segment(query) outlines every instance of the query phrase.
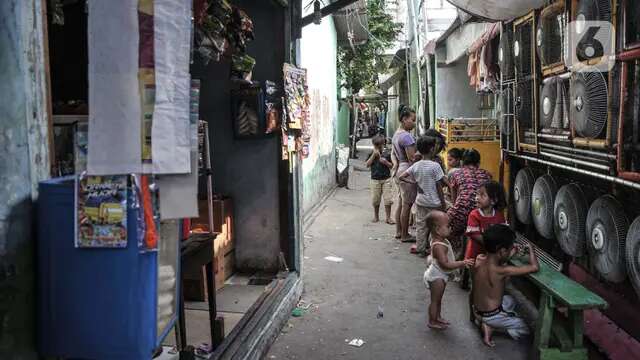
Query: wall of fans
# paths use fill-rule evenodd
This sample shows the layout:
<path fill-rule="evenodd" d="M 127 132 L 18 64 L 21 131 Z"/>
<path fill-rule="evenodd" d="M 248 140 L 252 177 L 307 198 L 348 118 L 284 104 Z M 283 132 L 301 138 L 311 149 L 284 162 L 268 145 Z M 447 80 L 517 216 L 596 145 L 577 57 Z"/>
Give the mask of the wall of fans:
<path fill-rule="evenodd" d="M 567 0 L 550 2 L 526 15 L 503 24 L 498 51 L 501 78 L 498 96 L 502 150 L 511 167 L 512 218 L 519 230 L 558 259 L 578 263 L 596 279 L 636 304 L 640 298 L 640 196 L 640 0 Z M 616 61 L 612 69 L 606 72 L 589 71 L 589 66 L 601 60 L 584 42 L 570 50 L 568 24 L 575 21 L 578 27 L 590 20 L 611 22 L 614 26 Z M 567 64 L 571 51 L 575 51 L 583 62 L 582 72 Z"/>

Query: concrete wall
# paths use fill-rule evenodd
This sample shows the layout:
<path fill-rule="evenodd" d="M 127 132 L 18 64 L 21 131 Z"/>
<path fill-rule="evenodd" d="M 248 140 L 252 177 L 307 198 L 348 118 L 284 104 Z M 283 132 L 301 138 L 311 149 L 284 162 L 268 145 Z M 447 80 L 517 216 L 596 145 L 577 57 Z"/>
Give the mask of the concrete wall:
<path fill-rule="evenodd" d="M 234 140 L 230 109 L 230 63 L 227 59 L 204 66 L 196 55 L 195 63 L 192 67 L 192 77 L 201 79 L 200 118 L 209 122 L 213 156 L 214 192 L 230 196 L 233 200 L 235 221 L 235 245 L 236 267 L 242 271 L 265 270 L 277 270 L 280 247 L 280 211 L 287 212 L 287 204 L 280 204 L 280 182 L 278 168 L 281 161 L 278 135 L 256 140 Z M 253 72 L 253 79 L 258 81 L 273 80 L 282 86 L 282 65 L 284 61 L 284 10 L 274 2 L 262 1 L 238 0 L 233 3 L 243 9 L 252 18 L 255 29 L 256 39 L 248 44 L 248 54 L 256 59 L 256 65 Z"/>
<path fill-rule="evenodd" d="M 311 24 L 303 28 L 301 44 L 301 66 L 308 70 L 308 82 L 311 104 L 311 130 L 310 153 L 309 157 L 303 160 L 302 166 L 303 182 L 303 191 L 302 206 L 303 212 L 307 211 L 335 186 L 336 180 L 336 158 L 335 154 L 336 134 L 338 125 L 337 52 L 337 37 L 332 17 L 324 17 L 320 25 Z"/>
<path fill-rule="evenodd" d="M 480 117 L 482 114 L 479 108 L 480 100 L 474 89 L 469 84 L 469 78 L 467 75 L 467 66 L 468 58 L 465 56 L 454 63 L 449 65 L 439 62 L 443 59 L 439 58 L 436 67 L 436 117 Z"/>
<path fill-rule="evenodd" d="M 37 183 L 49 176 L 48 142 L 43 55 L 41 0 L 2 0 L 0 4 L 0 82 L 0 159 L 0 359 L 35 359 L 35 308 L 34 209 L 33 202 L 37 196 Z"/>

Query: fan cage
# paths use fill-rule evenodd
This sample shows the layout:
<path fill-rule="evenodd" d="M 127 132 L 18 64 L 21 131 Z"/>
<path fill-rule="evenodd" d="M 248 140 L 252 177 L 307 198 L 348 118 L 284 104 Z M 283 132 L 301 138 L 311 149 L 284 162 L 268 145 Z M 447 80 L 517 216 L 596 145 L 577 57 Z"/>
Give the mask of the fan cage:
<path fill-rule="evenodd" d="M 623 281 L 626 276 L 625 262 L 625 245 L 626 233 L 629 223 L 624 210 L 622 206 L 617 199 L 610 195 L 604 195 L 594 201 L 588 212 L 586 224 L 587 224 L 587 246 L 592 262 L 595 266 L 597 271 L 608 281 L 617 282 Z M 612 254 L 608 250 L 613 247 L 617 247 L 617 254 Z M 609 224 L 615 228 L 605 228 L 605 224 Z M 611 259 L 613 255 L 618 255 L 618 259 Z M 607 263 L 611 260 L 618 260 L 614 263 Z M 606 235 L 608 242 L 603 242 Z M 615 244 L 610 242 L 615 240 Z"/>
<path fill-rule="evenodd" d="M 569 78 L 556 76 L 554 77 L 545 79 L 540 89 L 539 104 L 539 123 L 541 131 L 545 133 L 560 134 L 567 134 L 570 125 L 569 116 L 570 97 L 569 86 Z"/>
<path fill-rule="evenodd" d="M 532 47 L 534 43 L 534 27 L 533 18 L 515 26 L 514 33 L 515 31 L 515 37 L 514 48 L 516 72 L 518 79 L 532 76 L 534 71 L 533 67 L 534 63 L 533 58 L 535 55 L 532 51 Z"/>
<path fill-rule="evenodd" d="M 573 73 L 570 88 L 570 112 L 573 137 L 591 140 L 599 139 L 606 141 L 610 131 L 608 131 L 609 123 L 609 108 L 611 93 L 609 89 L 608 74 L 596 72 L 581 72 L 577 73 Z"/>
<path fill-rule="evenodd" d="M 584 255 L 586 243 L 585 231 L 586 225 L 586 218 L 589 206 L 584 193 L 579 184 L 573 183 L 561 187 L 556 194 L 556 199 L 554 203 L 554 232 L 561 248 L 567 255 L 578 257 Z"/>
<path fill-rule="evenodd" d="M 541 236 L 547 239 L 553 238 L 554 232 L 553 224 L 554 218 L 554 202 L 557 191 L 557 185 L 553 177 L 547 174 L 542 176 L 536 180 L 532 192 L 531 204 L 532 208 L 532 217 L 535 228 Z"/>
<path fill-rule="evenodd" d="M 512 152 L 516 152 L 515 135 L 515 124 L 514 105 L 515 91 L 513 85 L 514 84 L 502 85 L 499 95 L 499 112 L 498 116 L 500 132 L 501 149 Z"/>
<path fill-rule="evenodd" d="M 640 7 L 637 2 L 637 0 L 624 0 L 622 22 L 623 20 L 621 35 L 622 33 L 622 42 L 625 49 L 631 49 L 640 47 Z"/>
<path fill-rule="evenodd" d="M 557 2 L 543 9 L 541 13 L 536 36 L 536 46 L 539 52 L 539 56 L 543 72 L 560 66 L 564 70 L 564 59 L 566 58 L 567 46 L 566 29 L 567 15 L 564 10 L 564 2 Z"/>
<path fill-rule="evenodd" d="M 640 66 L 634 61 L 624 63 L 626 70 L 625 86 L 626 100 L 624 106 L 620 111 L 622 111 L 623 122 L 622 131 L 623 137 L 619 140 L 622 144 L 621 159 L 622 170 L 630 172 L 640 172 L 640 155 L 638 151 L 640 148 Z"/>
<path fill-rule="evenodd" d="M 514 59 L 513 50 L 514 41 L 513 40 L 513 28 L 509 25 L 503 25 L 502 32 L 499 44 L 499 52 L 498 56 L 500 69 L 503 82 L 513 81 L 515 78 Z"/>
<path fill-rule="evenodd" d="M 535 120 L 535 112 L 536 108 L 535 99 L 535 94 L 533 88 L 533 80 L 516 83 L 516 94 L 514 107 L 515 109 L 515 118 L 518 128 L 519 144 L 526 144 L 535 145 L 536 141 Z"/>

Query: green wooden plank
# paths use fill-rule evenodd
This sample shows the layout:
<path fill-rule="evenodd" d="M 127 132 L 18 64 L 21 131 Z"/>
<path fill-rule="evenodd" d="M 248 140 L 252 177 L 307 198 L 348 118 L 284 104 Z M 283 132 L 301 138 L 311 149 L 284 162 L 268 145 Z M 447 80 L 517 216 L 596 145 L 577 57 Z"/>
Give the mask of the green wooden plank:
<path fill-rule="evenodd" d="M 560 302 L 572 309 L 604 308 L 608 307 L 606 301 L 599 296 L 567 277 L 563 274 L 551 268 L 543 262 L 539 262 L 540 266 L 540 270 L 536 273 L 527 275 L 535 284 L 545 290 Z M 518 258 L 512 258 L 511 263 L 517 266 L 528 264 L 528 259 Z"/>
<path fill-rule="evenodd" d="M 536 327 L 534 339 L 534 349 L 548 348 L 553 320 L 554 314 L 553 303 L 553 299 L 547 292 L 543 290 L 540 297 L 539 314 L 536 324 Z"/>
<path fill-rule="evenodd" d="M 557 321 L 552 324 L 552 332 L 555 338 L 560 345 L 560 351 L 565 352 L 570 351 L 573 347 L 573 343 L 570 338 L 568 333 L 560 322 Z"/>
<path fill-rule="evenodd" d="M 585 348 L 577 349 L 573 350 L 569 352 L 562 352 L 558 349 L 552 348 L 548 348 L 544 349 L 539 349 L 539 359 L 544 360 L 588 360 L 588 353 Z"/>

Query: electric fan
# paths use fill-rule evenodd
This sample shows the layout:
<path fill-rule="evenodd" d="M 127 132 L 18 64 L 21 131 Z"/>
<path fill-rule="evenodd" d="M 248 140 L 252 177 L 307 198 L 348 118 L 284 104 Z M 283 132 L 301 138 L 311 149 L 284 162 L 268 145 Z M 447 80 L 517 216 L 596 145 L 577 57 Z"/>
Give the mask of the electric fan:
<path fill-rule="evenodd" d="M 629 224 L 624 211 L 620 203 L 612 195 L 604 195 L 594 201 L 588 212 L 586 223 L 587 249 L 589 253 L 592 263 L 603 278 L 609 281 L 617 283 L 624 281 L 626 274 L 625 261 L 625 241 L 626 231 Z"/>
<path fill-rule="evenodd" d="M 611 22 L 612 18 L 612 9 L 611 0 L 580 0 L 575 12 L 576 30 L 578 36 L 583 38 L 577 44 L 576 53 L 578 60 L 583 61 L 597 58 L 604 55 L 604 50 L 601 43 L 590 39 L 594 36 L 586 36 L 588 30 L 586 27 L 586 21 L 598 21 Z M 605 30 L 599 29 L 601 32 Z"/>
<path fill-rule="evenodd" d="M 568 98 L 568 91 L 565 82 L 559 77 L 545 79 L 545 80 L 540 93 L 540 108 L 539 112 L 540 116 L 540 126 L 543 128 L 560 129 L 564 129 L 568 128 L 568 106 L 567 102 Z"/>
<path fill-rule="evenodd" d="M 534 111 L 535 111 L 533 99 L 533 81 L 524 81 L 522 82 L 518 82 L 516 86 L 516 94 L 514 106 L 515 110 L 515 119 L 519 127 L 519 142 L 529 144 L 535 143 L 535 138 L 533 139 L 527 137 L 527 132 L 533 131 L 534 123 Z"/>
<path fill-rule="evenodd" d="M 513 59 L 513 32 L 512 27 L 508 25 L 504 25 L 502 29 L 502 33 L 500 39 L 498 51 L 498 60 L 499 66 L 502 76 L 503 82 L 513 80 L 515 75 Z"/>
<path fill-rule="evenodd" d="M 569 184 L 561 187 L 558 191 L 554 205 L 554 231 L 560 246 L 565 253 L 575 257 L 579 257 L 583 255 L 586 240 L 585 233 L 586 218 L 589 207 L 586 197 L 579 185 L 575 184 Z"/>
<path fill-rule="evenodd" d="M 524 224 L 530 224 L 532 220 L 531 217 L 531 195 L 535 180 L 533 172 L 530 168 L 524 168 L 519 171 L 516 176 L 513 189 L 514 192 L 515 210 L 518 220 Z"/>
<path fill-rule="evenodd" d="M 557 191 L 557 186 L 554 178 L 550 175 L 543 175 L 536 180 L 532 190 L 531 203 L 531 212 L 534 225 L 539 234 L 548 239 L 553 238 L 554 232 L 553 222 L 554 218 L 554 201 Z"/>
<path fill-rule="evenodd" d="M 576 133 L 580 137 L 592 139 L 598 137 L 603 131 L 607 123 L 608 115 L 608 90 L 607 81 L 601 72 L 579 72 L 572 74 L 570 90 L 570 113 Z"/>
<path fill-rule="evenodd" d="M 529 20 L 515 26 L 514 35 L 515 40 L 513 46 L 514 62 L 516 71 L 518 78 L 531 76 L 533 71 L 533 56 L 536 56 L 532 53 L 533 21 Z"/>
<path fill-rule="evenodd" d="M 632 223 L 627 234 L 625 247 L 626 249 L 626 259 L 627 273 L 634 288 L 640 298 L 640 217 L 638 217 Z"/>
<path fill-rule="evenodd" d="M 498 124 L 501 131 L 503 135 L 509 135 L 513 133 L 513 129 L 512 127 L 511 120 L 513 117 L 513 109 L 514 99 L 513 88 L 510 86 L 505 86 L 502 90 L 499 96 L 499 100 L 497 104 Z"/>
<path fill-rule="evenodd" d="M 563 54 L 565 35 L 566 17 L 564 13 L 564 2 L 557 2 L 541 10 L 538 26 L 536 33 L 536 44 L 543 69 L 559 64 L 563 63 Z"/>

